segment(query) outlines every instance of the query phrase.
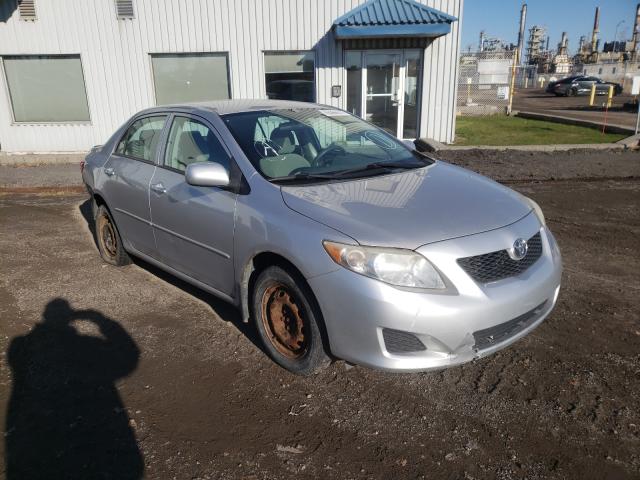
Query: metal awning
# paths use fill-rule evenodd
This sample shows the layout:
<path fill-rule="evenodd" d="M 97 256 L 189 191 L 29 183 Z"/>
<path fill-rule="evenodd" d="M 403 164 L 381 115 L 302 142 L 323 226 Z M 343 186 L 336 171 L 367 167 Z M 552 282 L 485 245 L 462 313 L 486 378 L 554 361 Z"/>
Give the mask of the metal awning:
<path fill-rule="evenodd" d="M 335 20 L 332 27 L 338 39 L 385 38 L 430 37 L 438 37 L 451 32 L 451 23 L 458 20 L 457 18 L 413 0 L 369 0 Z"/>

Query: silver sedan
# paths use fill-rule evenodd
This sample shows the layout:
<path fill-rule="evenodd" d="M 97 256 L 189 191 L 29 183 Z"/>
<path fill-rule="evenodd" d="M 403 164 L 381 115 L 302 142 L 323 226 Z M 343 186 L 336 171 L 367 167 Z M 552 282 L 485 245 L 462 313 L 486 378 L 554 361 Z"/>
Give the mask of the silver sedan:
<path fill-rule="evenodd" d="M 83 178 L 94 204 L 97 243 L 103 260 L 113 265 L 127 265 L 132 254 L 238 306 L 244 320 L 254 324 L 266 351 L 282 367 L 300 374 L 310 374 L 336 358 L 376 368 L 398 371 L 419 371 L 452 366 L 495 352 L 531 332 L 552 310 L 558 297 L 562 267 L 559 249 L 539 207 L 533 201 L 482 176 L 429 157 L 366 122 L 343 111 L 315 104 L 267 100 L 217 102 L 153 108 L 134 115 L 102 146 L 94 148 L 83 163 Z"/>

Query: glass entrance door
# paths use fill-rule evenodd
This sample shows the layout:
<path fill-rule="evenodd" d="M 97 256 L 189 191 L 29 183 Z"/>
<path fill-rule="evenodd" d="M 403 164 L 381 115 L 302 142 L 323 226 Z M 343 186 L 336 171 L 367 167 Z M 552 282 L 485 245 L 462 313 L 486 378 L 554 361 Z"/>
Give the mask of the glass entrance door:
<path fill-rule="evenodd" d="M 397 136 L 398 132 L 400 75 L 400 54 L 394 53 L 365 53 L 366 83 L 365 92 L 366 98 L 364 119 L 374 124 Z"/>
<path fill-rule="evenodd" d="M 418 138 L 418 122 L 420 111 L 420 85 L 422 74 L 420 50 L 370 50 L 372 51 L 345 51 L 345 62 L 347 93 L 346 104 L 347 110 L 384 129 L 398 138 Z"/>

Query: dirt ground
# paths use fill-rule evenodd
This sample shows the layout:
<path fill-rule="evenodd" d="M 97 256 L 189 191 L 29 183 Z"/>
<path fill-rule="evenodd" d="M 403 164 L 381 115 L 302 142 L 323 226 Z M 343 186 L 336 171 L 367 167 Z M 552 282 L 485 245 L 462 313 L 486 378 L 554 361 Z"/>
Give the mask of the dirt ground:
<path fill-rule="evenodd" d="M 589 106 L 590 96 L 564 97 L 557 97 L 544 91 L 544 89 L 518 89 L 515 94 L 513 107 L 515 110 L 556 115 L 602 123 L 605 119 L 605 110 L 604 105 L 607 101 L 607 96 L 597 95 L 593 108 Z M 633 96 L 626 94 L 613 96 L 612 107 L 607 110 L 607 123 L 634 129 L 636 124 L 637 114 L 622 110 L 624 103 L 632 101 Z"/>
<path fill-rule="evenodd" d="M 286 478 L 475 479 L 628 479 L 640 477 L 640 182 L 638 153 L 587 152 L 532 155 L 525 153 L 448 152 L 448 160 L 474 168 L 503 181 L 539 202 L 560 245 L 566 267 L 558 307 L 537 330 L 511 347 L 480 361 L 440 372 L 417 374 L 389 374 L 337 362 L 312 379 L 293 376 L 272 363 L 256 344 L 255 336 L 231 307 L 141 262 L 120 269 L 102 264 L 92 240 L 85 197 L 65 191 L 36 195 L 13 186 L 0 191 L 0 348 L 5 354 L 0 363 L 0 410 L 5 412 L 2 477 L 10 479 L 47 478 L 278 479 Z"/>

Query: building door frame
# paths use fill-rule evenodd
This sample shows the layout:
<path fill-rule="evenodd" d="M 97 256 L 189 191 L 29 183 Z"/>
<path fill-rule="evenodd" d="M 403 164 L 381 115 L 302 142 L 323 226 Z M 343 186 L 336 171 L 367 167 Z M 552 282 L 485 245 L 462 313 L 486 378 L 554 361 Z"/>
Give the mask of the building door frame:
<path fill-rule="evenodd" d="M 386 96 L 390 96 L 394 102 L 397 102 L 397 116 L 396 127 L 393 133 L 396 137 L 413 140 L 415 137 L 404 137 L 405 93 L 407 89 L 407 76 L 408 62 L 417 56 L 421 62 L 417 70 L 416 99 L 416 136 L 419 136 L 419 125 L 421 110 L 421 93 L 424 69 L 422 64 L 424 56 L 422 49 L 414 48 L 408 49 L 377 49 L 345 50 L 344 54 L 348 53 L 360 53 L 361 78 L 360 107 L 361 117 L 367 121 L 367 97 Z M 367 92 L 368 73 L 367 62 L 367 57 L 376 54 L 398 55 L 399 61 L 398 85 L 395 92 L 378 94 Z M 347 85 L 346 77 L 347 73 L 345 68 L 344 75 L 345 77 L 344 84 Z"/>

